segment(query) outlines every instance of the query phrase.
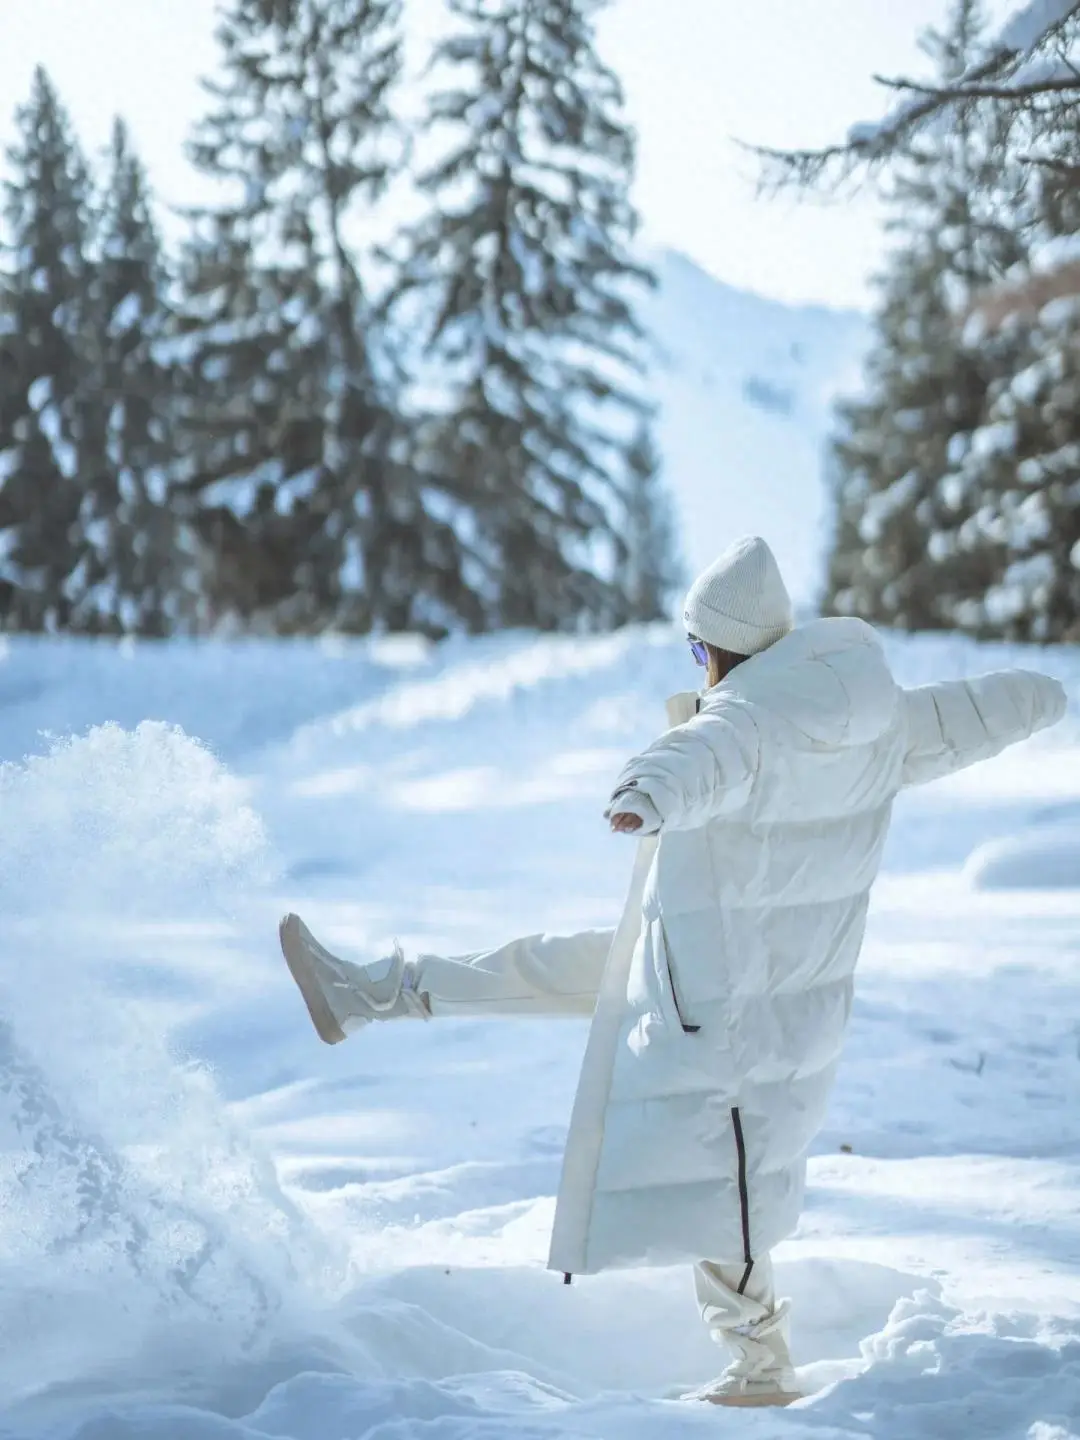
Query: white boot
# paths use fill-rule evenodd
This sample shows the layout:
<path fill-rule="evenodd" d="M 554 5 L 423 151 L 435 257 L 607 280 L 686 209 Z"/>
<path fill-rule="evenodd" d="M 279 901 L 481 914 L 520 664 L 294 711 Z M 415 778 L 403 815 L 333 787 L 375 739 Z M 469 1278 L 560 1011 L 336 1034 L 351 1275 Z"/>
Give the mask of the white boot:
<path fill-rule="evenodd" d="M 721 1377 L 699 1390 L 685 1395 L 682 1399 L 704 1401 L 719 1405 L 750 1407 L 785 1406 L 802 1397 L 791 1360 L 786 1334 L 788 1313 L 788 1304 L 782 1301 L 771 1314 L 755 1324 L 725 1331 L 722 1337 L 737 1357 Z"/>
<path fill-rule="evenodd" d="M 327 1044 L 336 1044 L 372 1020 L 398 1018 L 431 1018 L 427 998 L 415 989 L 415 967 L 406 961 L 399 947 L 391 956 L 365 967 L 341 959 L 322 947 L 296 914 L 287 914 L 280 923 L 279 932 L 283 955 L 302 995 L 319 1037 Z"/>

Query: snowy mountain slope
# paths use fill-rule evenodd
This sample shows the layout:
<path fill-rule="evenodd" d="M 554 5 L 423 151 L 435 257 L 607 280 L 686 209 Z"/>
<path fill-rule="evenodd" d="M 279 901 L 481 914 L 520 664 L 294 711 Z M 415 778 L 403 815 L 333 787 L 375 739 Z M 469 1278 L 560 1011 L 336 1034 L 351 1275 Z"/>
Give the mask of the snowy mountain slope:
<path fill-rule="evenodd" d="M 516 1440 L 526 1437 L 677 1437 L 713 1433 L 719 1418 L 663 1399 L 719 1369 L 681 1270 L 608 1275 L 566 1289 L 543 1269 L 562 1144 L 585 1033 L 581 1023 L 409 1023 L 378 1028 L 335 1050 L 319 1046 L 275 950 L 276 915 L 295 906 L 352 956 L 379 954 L 396 934 L 407 947 L 465 951 L 527 930 L 607 923 L 620 902 L 631 848 L 606 834 L 598 813 L 620 758 L 654 734 L 664 695 L 694 676 L 678 634 L 659 628 L 584 641 L 507 636 L 444 644 L 8 645 L 0 661 L 0 897 L 6 917 L 0 1012 L 0 1435 L 68 1440 Z M 781 1285 L 795 1300 L 795 1353 L 812 1398 L 783 1416 L 729 1417 L 746 1435 L 888 1440 L 1067 1440 L 1080 1435 L 1080 1142 L 1075 1125 L 1080 888 L 979 890 L 962 873 L 971 852 L 1037 824 L 1064 827 L 1080 813 L 1080 734 L 1074 721 L 983 769 L 903 798 L 876 900 L 844 1066 L 815 1156 L 804 1223 L 778 1256 Z M 1060 676 L 1080 701 L 1080 656 L 980 648 L 940 637 L 888 642 L 897 670 L 908 683 L 1005 664 L 1036 663 Z M 120 720 L 24 765 L 36 728 L 59 730 Z M 182 723 L 229 759 L 229 769 L 183 733 L 140 718 Z"/>
<path fill-rule="evenodd" d="M 857 385 L 860 359 L 869 335 L 865 316 L 821 307 L 795 307 L 726 286 L 683 256 L 666 250 L 654 261 L 661 285 L 643 312 L 657 349 L 652 388 L 660 406 L 659 436 L 666 478 L 676 500 L 687 567 L 694 573 L 711 561 L 728 540 L 744 533 L 763 533 L 773 545 L 797 601 L 812 602 L 820 586 L 826 515 L 823 455 L 832 399 Z"/>

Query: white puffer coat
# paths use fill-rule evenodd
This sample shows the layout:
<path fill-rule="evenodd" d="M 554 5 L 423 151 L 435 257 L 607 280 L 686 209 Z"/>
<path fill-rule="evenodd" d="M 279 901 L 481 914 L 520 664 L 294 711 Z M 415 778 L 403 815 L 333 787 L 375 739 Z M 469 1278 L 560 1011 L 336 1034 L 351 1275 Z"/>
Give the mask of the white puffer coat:
<path fill-rule="evenodd" d="M 807 1151 L 822 1123 L 852 1002 L 853 976 L 894 798 L 902 786 L 930 780 L 992 755 L 1062 717 L 1066 698 L 1057 681 L 1019 670 L 905 692 L 893 680 L 875 631 L 858 620 L 832 619 L 806 625 L 743 664 L 687 711 L 690 716 L 626 766 L 615 793 L 646 795 L 661 822 L 658 840 L 642 840 L 628 904 L 612 945 L 590 1035 L 567 1146 L 550 1257 L 551 1268 L 584 1274 L 619 1266 L 697 1261 L 749 1264 L 794 1230 L 802 1204 Z"/>

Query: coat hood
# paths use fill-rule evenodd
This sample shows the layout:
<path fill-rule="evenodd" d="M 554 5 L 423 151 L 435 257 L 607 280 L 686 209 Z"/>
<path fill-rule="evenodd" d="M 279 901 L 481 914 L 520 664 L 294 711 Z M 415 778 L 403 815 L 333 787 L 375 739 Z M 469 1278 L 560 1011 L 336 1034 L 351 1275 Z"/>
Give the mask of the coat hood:
<path fill-rule="evenodd" d="M 900 696 L 876 632 L 862 620 L 844 617 L 818 620 L 798 628 L 760 654 L 751 657 L 705 695 L 701 707 L 708 710 L 716 702 L 741 699 L 776 714 L 812 742 L 832 747 L 865 744 L 880 738 L 895 722 Z"/>

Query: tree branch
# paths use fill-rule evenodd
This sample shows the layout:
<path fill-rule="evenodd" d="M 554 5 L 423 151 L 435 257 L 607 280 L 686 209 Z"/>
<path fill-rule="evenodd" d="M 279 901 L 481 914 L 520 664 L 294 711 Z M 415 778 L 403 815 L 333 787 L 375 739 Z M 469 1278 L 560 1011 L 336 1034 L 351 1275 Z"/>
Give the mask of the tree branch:
<path fill-rule="evenodd" d="M 837 188 L 861 172 L 888 159 L 903 141 L 930 119 L 950 107 L 980 100 L 1019 106 L 1042 97 L 1058 97 L 1065 105 L 1080 101 L 1080 80 L 1066 54 L 1060 53 L 1050 74 L 1044 66 L 1026 66 L 1031 56 L 1046 53 L 1080 17 L 1080 0 L 1059 9 L 1053 19 L 1028 32 L 1024 24 L 1031 21 L 1030 8 L 1018 11 L 1000 33 L 999 42 L 987 58 L 961 74 L 953 84 L 942 86 L 927 85 L 905 78 L 874 77 L 886 88 L 905 92 L 908 98 L 878 122 L 853 126 L 845 141 L 817 150 L 779 150 L 749 145 L 760 164 L 759 192 L 772 193 L 793 188 L 807 190 L 827 184 Z"/>
<path fill-rule="evenodd" d="M 1043 94 L 1064 93 L 1080 93 L 1080 78 L 1074 69 L 1068 76 L 1059 75 L 1025 82 L 1007 82 L 999 84 L 963 82 L 954 86 L 942 87 L 928 86 L 903 78 L 894 78 L 875 75 L 873 80 L 886 87 L 925 97 L 932 109 L 969 100 L 985 99 L 1018 102 Z M 915 117 L 905 116 L 908 123 Z"/>

